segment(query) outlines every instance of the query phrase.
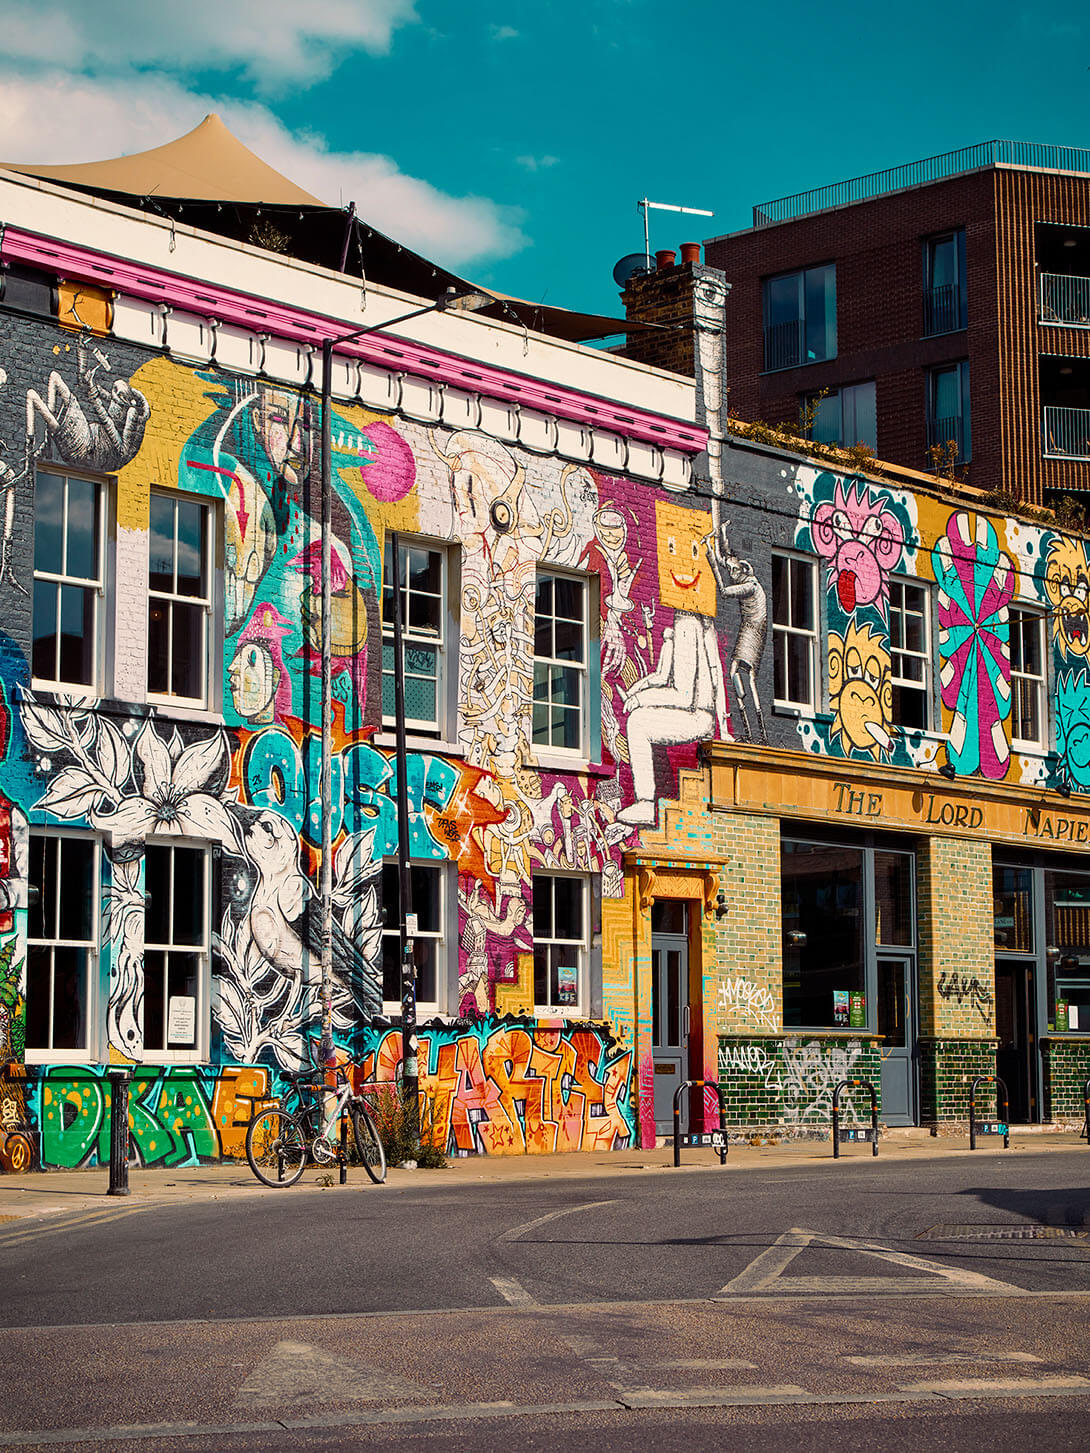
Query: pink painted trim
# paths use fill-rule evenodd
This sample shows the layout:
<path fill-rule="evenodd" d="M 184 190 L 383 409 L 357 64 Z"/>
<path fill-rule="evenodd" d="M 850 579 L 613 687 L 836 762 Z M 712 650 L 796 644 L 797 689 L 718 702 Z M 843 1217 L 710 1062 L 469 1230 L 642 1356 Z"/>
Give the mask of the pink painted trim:
<path fill-rule="evenodd" d="M 160 303 L 245 329 L 316 346 L 347 331 L 338 320 L 67 243 L 8 227 L 3 232 L 2 256 L 42 266 L 63 276 L 115 289 L 120 293 Z M 338 351 L 377 365 L 606 430 L 692 455 L 707 447 L 707 430 L 684 421 L 621 406 L 611 401 L 406 341 L 378 334 L 341 345 Z"/>

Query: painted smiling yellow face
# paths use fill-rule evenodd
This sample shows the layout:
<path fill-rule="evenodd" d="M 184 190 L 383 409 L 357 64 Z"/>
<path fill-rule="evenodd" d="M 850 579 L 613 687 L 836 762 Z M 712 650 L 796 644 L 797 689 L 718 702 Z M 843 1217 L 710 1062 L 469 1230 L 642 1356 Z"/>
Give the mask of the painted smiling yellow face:
<path fill-rule="evenodd" d="M 692 510 L 670 502 L 658 501 L 656 507 L 660 600 L 665 607 L 712 617 L 716 614 L 716 587 L 707 552 L 713 531 L 711 513 Z"/>

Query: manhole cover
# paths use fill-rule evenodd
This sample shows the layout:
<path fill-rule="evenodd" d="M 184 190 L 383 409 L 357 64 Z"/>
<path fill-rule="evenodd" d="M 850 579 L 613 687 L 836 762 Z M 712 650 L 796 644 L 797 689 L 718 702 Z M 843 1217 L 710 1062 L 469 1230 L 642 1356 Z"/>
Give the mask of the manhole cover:
<path fill-rule="evenodd" d="M 951 1225 L 936 1225 L 918 1234 L 915 1239 L 932 1240 L 964 1240 L 1009 1241 L 1071 1239 L 1090 1240 L 1090 1232 L 1070 1227 L 1056 1227 L 1041 1225 L 984 1225 L 955 1224 Z"/>

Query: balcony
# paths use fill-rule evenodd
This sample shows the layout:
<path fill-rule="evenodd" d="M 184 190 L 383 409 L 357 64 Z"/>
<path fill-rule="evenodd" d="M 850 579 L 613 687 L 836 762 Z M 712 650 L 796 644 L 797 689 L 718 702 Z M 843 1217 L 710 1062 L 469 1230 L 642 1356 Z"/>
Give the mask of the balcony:
<path fill-rule="evenodd" d="M 1039 322 L 1090 328 L 1090 277 L 1041 272 L 1039 296 Z"/>
<path fill-rule="evenodd" d="M 764 371 L 774 371 L 798 366 L 803 360 L 803 338 L 804 326 L 801 318 L 774 325 L 767 325 L 764 330 Z"/>
<path fill-rule="evenodd" d="M 924 336 L 928 337 L 955 331 L 967 327 L 965 289 L 956 283 L 925 289 L 923 294 L 924 312 Z"/>
<path fill-rule="evenodd" d="M 934 468 L 937 463 L 963 463 L 969 460 L 969 432 L 967 419 L 961 415 L 953 415 L 945 418 L 929 418 L 928 423 L 928 445 L 929 453 L 928 468 Z M 936 461 L 929 451 L 936 449 L 944 449 L 952 443 L 956 446 L 956 452 L 941 461 Z"/>
<path fill-rule="evenodd" d="M 1045 457 L 1090 460 L 1090 408 L 1079 408 L 1046 405 L 1043 410 L 1043 450 Z"/>

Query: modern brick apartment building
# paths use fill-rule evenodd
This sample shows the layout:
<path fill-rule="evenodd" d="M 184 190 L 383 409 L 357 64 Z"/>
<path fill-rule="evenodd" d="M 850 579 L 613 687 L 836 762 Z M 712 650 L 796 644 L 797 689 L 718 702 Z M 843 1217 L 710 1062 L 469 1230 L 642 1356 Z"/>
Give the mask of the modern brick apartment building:
<path fill-rule="evenodd" d="M 960 475 L 972 484 L 1038 504 L 1090 487 L 1090 150 L 995 141 L 757 205 L 751 228 L 706 242 L 704 263 L 723 270 L 731 290 L 727 314 L 726 360 L 730 415 L 750 421 L 796 420 L 818 393 L 812 436 L 824 442 L 867 443 L 881 459 L 919 470 L 933 467 L 932 447 L 956 440 Z M 635 279 L 626 298 L 631 316 L 643 319 Z M 628 350 L 635 357 L 652 340 L 637 340 Z"/>

